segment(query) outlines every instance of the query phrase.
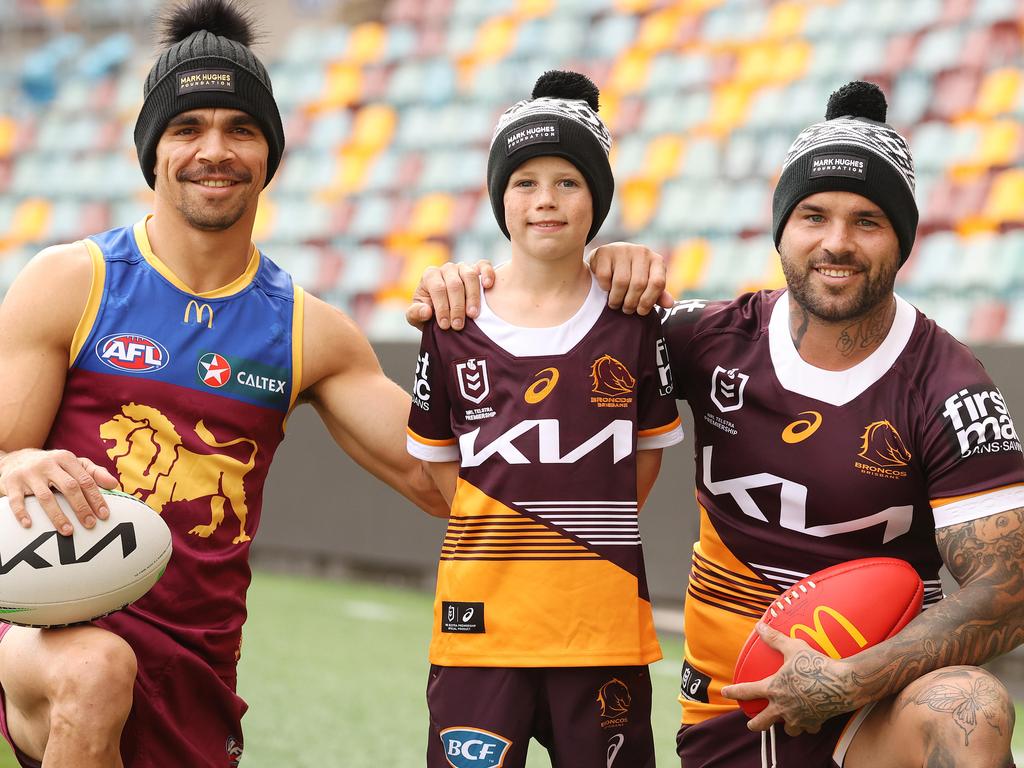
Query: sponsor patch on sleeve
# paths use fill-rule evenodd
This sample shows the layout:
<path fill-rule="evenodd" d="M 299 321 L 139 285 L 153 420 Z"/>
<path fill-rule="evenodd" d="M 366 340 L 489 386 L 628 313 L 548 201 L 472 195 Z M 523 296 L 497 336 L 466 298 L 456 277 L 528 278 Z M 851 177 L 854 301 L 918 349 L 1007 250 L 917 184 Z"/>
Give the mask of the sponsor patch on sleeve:
<path fill-rule="evenodd" d="M 941 414 L 946 433 L 952 441 L 961 458 L 977 455 L 1007 451 L 1021 451 L 1021 444 L 1004 399 L 1000 391 L 988 383 L 962 389 L 950 395 L 943 403 Z"/>
<path fill-rule="evenodd" d="M 682 668 L 680 692 L 683 698 L 692 701 L 704 703 L 708 703 L 708 689 L 711 681 L 711 677 L 701 672 L 685 660 Z"/>

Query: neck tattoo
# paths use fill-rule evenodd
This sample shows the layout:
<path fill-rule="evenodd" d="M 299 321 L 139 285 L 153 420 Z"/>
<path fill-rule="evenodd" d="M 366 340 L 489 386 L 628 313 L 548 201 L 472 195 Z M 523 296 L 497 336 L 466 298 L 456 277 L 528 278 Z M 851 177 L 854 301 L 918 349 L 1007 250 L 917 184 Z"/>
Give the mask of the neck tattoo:
<path fill-rule="evenodd" d="M 835 347 L 844 358 L 866 350 L 871 350 L 879 346 L 886 337 L 895 313 L 895 298 L 892 302 L 887 304 L 854 323 L 843 329 Z"/>

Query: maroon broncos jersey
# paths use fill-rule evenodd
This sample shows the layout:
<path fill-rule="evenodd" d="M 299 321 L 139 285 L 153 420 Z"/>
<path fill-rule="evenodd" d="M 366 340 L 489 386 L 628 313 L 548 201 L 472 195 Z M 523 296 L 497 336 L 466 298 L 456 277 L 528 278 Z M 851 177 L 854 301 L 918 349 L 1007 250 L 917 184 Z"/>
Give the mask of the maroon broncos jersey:
<path fill-rule="evenodd" d="M 833 373 L 804 363 L 790 337 L 788 295 L 778 291 L 749 294 L 730 302 L 682 301 L 662 317 L 678 397 L 689 401 L 693 414 L 700 538 L 695 545 L 685 611 L 686 641 L 682 695 L 683 723 L 694 723 L 737 706 L 720 695 L 721 687 L 730 683 L 736 658 L 749 632 L 775 595 L 805 575 L 840 562 L 867 556 L 888 556 L 908 560 L 924 580 L 926 607 L 942 598 L 935 529 L 1024 506 L 1024 455 L 1002 396 L 971 352 L 901 298 L 889 336 L 867 359 L 847 370 Z"/>
<path fill-rule="evenodd" d="M 430 661 L 442 666 L 591 666 L 647 663 L 661 657 L 645 580 L 637 515 L 636 450 L 663 448 L 683 439 L 657 317 L 628 316 L 606 308 L 607 295 L 594 283 L 579 312 L 556 328 L 521 328 L 502 321 L 483 303 L 481 314 L 460 333 L 441 332 L 432 324 L 425 329 L 417 369 L 409 427 L 408 451 L 426 461 L 460 461 L 460 477 L 440 558 Z"/>

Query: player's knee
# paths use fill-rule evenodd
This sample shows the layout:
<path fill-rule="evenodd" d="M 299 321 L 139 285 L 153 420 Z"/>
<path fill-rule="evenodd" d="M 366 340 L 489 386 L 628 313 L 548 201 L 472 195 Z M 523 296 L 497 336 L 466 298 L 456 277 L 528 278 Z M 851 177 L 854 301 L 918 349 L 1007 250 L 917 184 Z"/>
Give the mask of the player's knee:
<path fill-rule="evenodd" d="M 900 694 L 898 703 L 903 717 L 909 718 L 914 729 L 921 737 L 925 755 L 956 756 L 956 765 L 998 768 L 1004 768 L 1009 753 L 1015 715 L 1012 697 L 1000 680 L 986 670 L 976 667 L 963 666 L 937 670 L 919 679 Z"/>
<path fill-rule="evenodd" d="M 50 682 L 51 692 L 51 721 L 57 715 L 63 720 L 74 722 L 82 718 L 91 723 L 118 724 L 118 730 L 131 708 L 133 689 L 137 671 L 137 659 L 130 645 L 119 636 L 99 631 L 81 637 L 67 649 L 59 669 L 53 669 Z"/>

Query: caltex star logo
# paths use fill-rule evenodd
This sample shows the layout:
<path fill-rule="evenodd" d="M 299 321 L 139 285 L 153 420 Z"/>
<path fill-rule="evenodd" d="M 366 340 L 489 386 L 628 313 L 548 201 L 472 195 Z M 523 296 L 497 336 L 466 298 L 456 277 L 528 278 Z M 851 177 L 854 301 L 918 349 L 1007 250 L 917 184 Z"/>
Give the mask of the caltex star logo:
<path fill-rule="evenodd" d="M 216 353 L 206 353 L 198 360 L 197 373 L 201 381 L 208 386 L 215 388 L 223 387 L 231 378 L 231 366 L 225 358 Z"/>

